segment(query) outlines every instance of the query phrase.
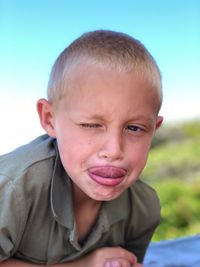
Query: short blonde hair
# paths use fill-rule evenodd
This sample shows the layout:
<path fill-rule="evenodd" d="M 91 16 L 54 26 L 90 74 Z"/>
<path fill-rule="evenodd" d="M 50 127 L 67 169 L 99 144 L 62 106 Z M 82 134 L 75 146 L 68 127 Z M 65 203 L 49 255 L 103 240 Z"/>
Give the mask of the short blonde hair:
<path fill-rule="evenodd" d="M 144 76 L 150 83 L 151 87 L 157 91 L 159 104 L 158 105 L 158 112 L 162 103 L 162 88 L 160 71 L 154 59 L 141 42 L 126 34 L 119 32 L 104 30 L 98 30 L 96 31 L 88 32 L 82 35 L 68 46 L 58 57 L 54 64 L 51 72 L 47 90 L 48 100 L 53 103 L 55 101 L 61 98 L 69 84 L 68 83 L 71 70 L 75 70 L 79 65 L 90 64 L 101 65 L 106 68 L 113 68 L 120 72 L 124 72 L 133 70 Z"/>

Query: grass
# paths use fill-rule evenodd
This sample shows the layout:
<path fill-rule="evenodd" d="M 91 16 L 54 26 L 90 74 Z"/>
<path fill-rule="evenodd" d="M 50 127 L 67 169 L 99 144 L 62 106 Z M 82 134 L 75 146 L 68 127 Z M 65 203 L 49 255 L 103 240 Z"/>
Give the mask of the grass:
<path fill-rule="evenodd" d="M 149 155 L 149 160 L 142 177 L 155 188 L 160 198 L 162 209 L 162 220 L 153 237 L 154 242 L 155 241 L 174 238 L 195 234 L 200 232 L 200 121 L 193 121 L 174 126 L 170 126 L 162 128 L 155 137 L 152 148 Z"/>

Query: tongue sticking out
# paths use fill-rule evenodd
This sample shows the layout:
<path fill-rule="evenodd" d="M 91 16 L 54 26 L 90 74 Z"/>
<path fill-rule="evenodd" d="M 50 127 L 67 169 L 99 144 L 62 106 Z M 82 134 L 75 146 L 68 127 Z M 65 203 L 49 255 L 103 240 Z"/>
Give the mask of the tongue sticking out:
<path fill-rule="evenodd" d="M 104 167 L 96 167 L 89 169 L 89 176 L 95 181 L 100 184 L 109 186 L 113 186 L 118 184 L 122 182 L 127 171 L 122 168 L 107 166 Z"/>
<path fill-rule="evenodd" d="M 113 167 L 107 166 L 109 167 L 95 167 L 90 169 L 90 171 L 92 174 L 106 178 L 118 178 L 123 176 L 127 173 L 126 172 L 125 170 L 121 168 Z"/>

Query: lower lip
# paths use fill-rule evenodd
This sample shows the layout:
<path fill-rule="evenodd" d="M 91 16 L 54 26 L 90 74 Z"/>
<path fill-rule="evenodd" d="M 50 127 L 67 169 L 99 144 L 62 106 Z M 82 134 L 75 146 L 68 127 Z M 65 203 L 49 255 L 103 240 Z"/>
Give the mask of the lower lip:
<path fill-rule="evenodd" d="M 124 179 L 124 175 L 123 177 L 113 178 L 108 178 L 96 175 L 92 173 L 89 173 L 89 176 L 92 180 L 101 185 L 108 186 L 114 186 L 119 185 Z"/>

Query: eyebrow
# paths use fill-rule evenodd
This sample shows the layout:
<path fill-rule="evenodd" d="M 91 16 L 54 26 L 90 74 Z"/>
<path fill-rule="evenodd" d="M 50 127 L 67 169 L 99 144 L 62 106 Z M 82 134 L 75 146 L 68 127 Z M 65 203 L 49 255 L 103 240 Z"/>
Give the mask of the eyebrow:
<path fill-rule="evenodd" d="M 150 122 L 148 123 L 153 123 L 154 116 L 148 117 L 144 115 L 140 114 L 142 115 L 132 116 L 132 120 L 144 120 Z"/>
<path fill-rule="evenodd" d="M 131 116 L 127 119 L 127 123 L 128 122 L 134 121 L 139 120 L 137 121 L 141 120 L 145 120 L 145 122 L 147 122 L 149 124 L 153 124 L 154 120 L 154 116 L 148 117 L 142 114 L 138 115 L 134 116 L 136 115 Z M 87 114 L 87 111 L 84 115 L 85 119 L 93 119 L 100 120 L 100 121 L 104 119 L 104 116 L 100 114 L 95 114 L 91 115 Z"/>

